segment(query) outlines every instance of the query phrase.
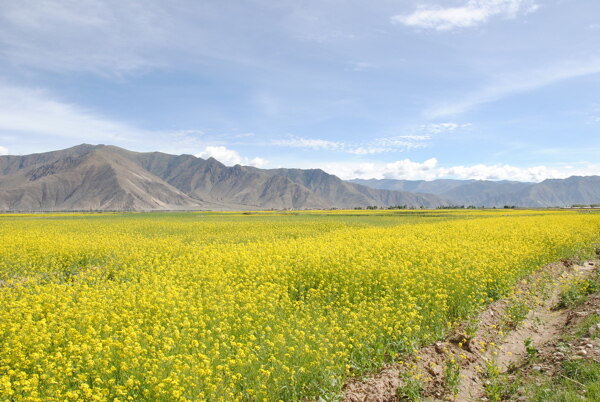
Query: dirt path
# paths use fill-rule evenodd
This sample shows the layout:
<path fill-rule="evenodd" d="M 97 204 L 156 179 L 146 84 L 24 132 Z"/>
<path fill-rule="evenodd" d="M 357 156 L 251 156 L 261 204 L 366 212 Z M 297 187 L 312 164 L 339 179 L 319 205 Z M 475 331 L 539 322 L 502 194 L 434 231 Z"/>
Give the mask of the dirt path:
<path fill-rule="evenodd" d="M 516 288 L 515 295 L 491 304 L 479 317 L 475 331 L 464 326 L 446 339 L 419 350 L 411 361 L 401 364 L 393 364 L 386 367 L 377 374 L 365 380 L 348 382 L 344 392 L 343 400 L 355 402 L 371 401 L 378 402 L 407 399 L 474 401 L 485 400 L 485 388 L 489 383 L 490 369 L 497 374 L 510 372 L 520 366 L 531 353 L 544 350 L 561 336 L 574 313 L 566 309 L 556 309 L 562 284 L 574 278 L 589 276 L 600 265 L 599 261 L 589 261 L 579 265 L 568 260 L 546 266 Z"/>

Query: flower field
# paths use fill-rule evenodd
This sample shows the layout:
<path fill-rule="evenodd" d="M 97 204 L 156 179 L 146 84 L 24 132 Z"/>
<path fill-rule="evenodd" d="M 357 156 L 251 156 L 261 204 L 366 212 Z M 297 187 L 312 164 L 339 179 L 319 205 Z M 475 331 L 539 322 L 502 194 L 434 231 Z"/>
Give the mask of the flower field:
<path fill-rule="evenodd" d="M 336 399 L 347 378 L 379 368 L 383 364 L 443 335 L 452 325 L 506 294 L 517 281 L 549 262 L 588 250 L 600 239 L 600 214 L 571 211 L 347 211 L 288 213 L 192 213 L 0 215 L 0 400 L 300 400 L 306 398 Z"/>

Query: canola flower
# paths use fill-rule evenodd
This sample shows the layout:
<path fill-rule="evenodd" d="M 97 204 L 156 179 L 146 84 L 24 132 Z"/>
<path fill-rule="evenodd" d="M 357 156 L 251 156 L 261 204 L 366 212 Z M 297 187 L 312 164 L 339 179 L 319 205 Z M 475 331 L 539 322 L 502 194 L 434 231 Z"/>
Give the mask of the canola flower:
<path fill-rule="evenodd" d="M 401 356 L 440 336 L 455 323 L 509 292 L 513 285 L 539 267 L 592 245 L 600 234 L 600 214 L 583 214 L 570 211 L 332 211 L 317 211 L 297 214 L 255 213 L 60 215 L 0 216 L 0 400 L 270 400 L 335 399 L 349 376 L 378 368 L 393 356 Z"/>

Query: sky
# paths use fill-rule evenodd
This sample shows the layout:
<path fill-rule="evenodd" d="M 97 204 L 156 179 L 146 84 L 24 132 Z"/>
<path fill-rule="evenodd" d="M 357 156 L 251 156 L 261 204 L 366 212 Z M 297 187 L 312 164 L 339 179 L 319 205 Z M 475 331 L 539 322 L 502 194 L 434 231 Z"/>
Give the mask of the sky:
<path fill-rule="evenodd" d="M 533 181 L 600 173 L 600 1 L 594 0 L 283 0 L 169 0 L 18 0 L 0 0 L 0 155 L 22 155 L 66 148 L 83 143 L 115 145 L 139 152 L 156 151 L 216 158 L 227 165 L 241 164 L 267 168 L 319 168 L 345 179 L 432 179 L 443 178 Z"/>

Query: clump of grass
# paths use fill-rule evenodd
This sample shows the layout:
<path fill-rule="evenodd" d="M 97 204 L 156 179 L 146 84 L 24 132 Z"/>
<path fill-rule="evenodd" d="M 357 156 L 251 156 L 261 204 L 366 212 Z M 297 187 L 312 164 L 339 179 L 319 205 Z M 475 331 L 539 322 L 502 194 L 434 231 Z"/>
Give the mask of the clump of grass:
<path fill-rule="evenodd" d="M 559 296 L 558 308 L 574 308 L 584 303 L 588 296 L 599 291 L 600 291 L 600 283 L 597 278 L 577 278 L 566 283 Z"/>
<path fill-rule="evenodd" d="M 537 356 L 539 352 L 537 348 L 533 345 L 533 341 L 530 337 L 526 339 L 525 339 L 524 343 L 527 355 L 527 360 L 531 360 Z"/>
<path fill-rule="evenodd" d="M 450 358 L 446 360 L 446 364 L 444 370 L 444 382 L 447 392 L 453 396 L 457 396 L 460 383 L 460 366 L 453 355 Z"/>
<path fill-rule="evenodd" d="M 579 400 L 596 401 L 600 400 L 600 363 L 589 359 L 583 360 L 568 360 L 563 362 L 560 374 L 551 379 L 544 381 L 529 388 L 527 394 L 528 400 L 544 402 L 551 401 L 574 401 Z"/>
<path fill-rule="evenodd" d="M 486 364 L 486 374 L 487 380 L 485 384 L 485 391 L 487 398 L 491 401 L 500 401 L 508 399 L 517 392 L 518 388 L 523 384 L 519 377 L 514 378 L 510 378 L 506 375 L 501 373 L 499 367 L 492 361 L 488 361 Z"/>
<path fill-rule="evenodd" d="M 579 338 L 583 337 L 589 334 L 590 328 L 599 324 L 600 324 L 600 314 L 593 314 L 584 318 L 580 324 L 576 332 L 575 331 L 575 336 Z M 594 339 L 600 337 L 600 332 L 597 332 L 593 334 L 590 336 Z"/>
<path fill-rule="evenodd" d="M 403 386 L 398 388 L 396 394 L 399 400 L 418 401 L 422 400 L 422 395 L 424 388 L 423 382 L 420 377 L 408 374 L 403 374 L 401 380 Z"/>
<path fill-rule="evenodd" d="M 516 329 L 525 319 L 530 310 L 530 305 L 529 307 L 528 301 L 523 298 L 514 298 L 507 306 L 505 310 L 505 315 L 503 318 L 503 326 L 512 329 Z"/>
<path fill-rule="evenodd" d="M 600 363 L 595 361 L 586 359 L 587 360 L 567 360 L 563 362 L 562 367 L 565 376 L 582 383 L 594 383 L 600 381 Z"/>

